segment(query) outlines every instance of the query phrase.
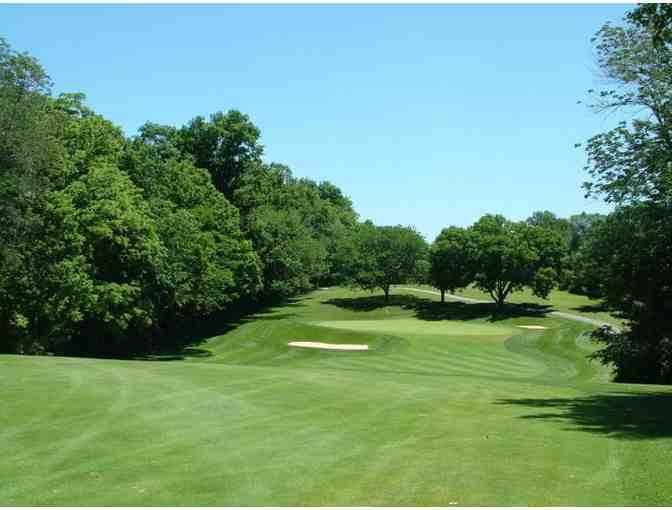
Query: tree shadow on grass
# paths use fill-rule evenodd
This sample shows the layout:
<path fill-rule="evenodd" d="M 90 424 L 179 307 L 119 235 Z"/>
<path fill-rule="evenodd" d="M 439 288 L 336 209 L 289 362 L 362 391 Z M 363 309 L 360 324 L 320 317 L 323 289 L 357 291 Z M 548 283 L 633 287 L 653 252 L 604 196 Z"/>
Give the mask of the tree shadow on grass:
<path fill-rule="evenodd" d="M 578 430 L 628 440 L 654 439 L 672 437 L 672 392 L 661 392 L 652 393 L 621 393 L 601 394 L 578 398 L 522 399 L 500 399 L 495 403 L 509 406 L 513 405 L 533 409 L 542 409 L 547 411 L 517 417 L 526 420 L 543 420 L 567 424 L 571 426 L 570 430 Z"/>
<path fill-rule="evenodd" d="M 590 304 L 577 306 L 571 308 L 571 310 L 579 312 L 590 313 L 604 312 L 605 313 L 613 313 L 614 309 L 605 302 L 601 301 L 594 304 Z"/>
<path fill-rule="evenodd" d="M 231 310 L 227 312 L 185 321 L 176 321 L 162 333 L 166 336 L 158 343 L 164 347 L 147 354 L 132 356 L 132 359 L 150 361 L 181 361 L 187 359 L 205 359 L 214 355 L 211 351 L 199 347 L 214 337 L 221 336 L 240 327 L 249 322 L 261 320 L 266 321 L 275 321 L 295 317 L 295 314 L 288 312 L 280 313 L 279 311 L 287 308 L 305 306 L 302 302 L 303 297 L 279 300 L 261 305 L 253 304 L 237 310 Z"/>
<path fill-rule="evenodd" d="M 149 354 L 135 358 L 136 360 L 151 361 L 182 361 L 191 358 L 207 358 L 213 356 L 213 352 L 204 349 L 189 347 L 177 350 L 172 350 L 162 353 Z"/>
<path fill-rule="evenodd" d="M 507 304 L 499 310 L 494 303 L 469 303 L 454 301 L 444 303 L 426 300 L 417 304 L 414 308 L 415 314 L 418 319 L 431 321 L 444 320 L 469 320 L 485 318 L 490 322 L 494 322 L 519 317 L 545 317 L 553 308 L 549 305 L 541 305 L 533 303 L 513 304 Z"/>
<path fill-rule="evenodd" d="M 379 295 L 353 298 L 335 298 L 321 302 L 356 312 L 367 312 L 391 306 L 395 306 L 413 312 L 416 318 L 429 321 L 486 319 L 491 322 L 519 317 L 545 317 L 553 308 L 549 305 L 542 305 L 533 303 L 513 304 L 507 304 L 499 310 L 494 303 L 469 303 L 457 301 L 447 301 L 443 303 L 430 299 L 406 294 L 404 295 L 391 295 L 389 301 L 385 301 L 384 296 Z"/>

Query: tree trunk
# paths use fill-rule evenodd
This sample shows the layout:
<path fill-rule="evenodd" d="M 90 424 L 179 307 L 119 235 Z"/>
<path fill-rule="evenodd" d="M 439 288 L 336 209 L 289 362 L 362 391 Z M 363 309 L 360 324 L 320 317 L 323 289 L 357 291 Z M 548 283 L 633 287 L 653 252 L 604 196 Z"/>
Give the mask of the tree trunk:
<path fill-rule="evenodd" d="M 441 290 L 441 302 L 444 303 L 445 303 L 445 289 L 441 289 L 440 292 Z"/>
<path fill-rule="evenodd" d="M 508 294 L 507 292 L 502 291 L 498 291 L 496 294 L 496 307 L 498 312 L 499 312 L 503 309 L 505 305 L 505 301 Z"/>
<path fill-rule="evenodd" d="M 498 282 L 495 287 L 495 288 L 490 290 L 490 295 L 496 304 L 496 309 L 498 313 L 504 306 L 506 298 L 510 292 L 512 284 L 504 282 Z"/>
<path fill-rule="evenodd" d="M 389 290 L 390 290 L 389 286 L 385 286 L 383 289 L 385 294 L 385 302 L 388 302 L 389 300 Z"/>

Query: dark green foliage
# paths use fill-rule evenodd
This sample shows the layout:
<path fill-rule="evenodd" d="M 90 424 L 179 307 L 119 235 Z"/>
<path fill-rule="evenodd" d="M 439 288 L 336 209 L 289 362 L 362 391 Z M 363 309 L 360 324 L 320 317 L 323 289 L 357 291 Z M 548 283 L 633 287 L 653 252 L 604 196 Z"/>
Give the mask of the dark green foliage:
<path fill-rule="evenodd" d="M 598 248 L 596 243 L 602 222 L 606 219 L 606 216 L 598 215 L 577 215 L 570 218 L 574 225 L 573 243 L 570 247 L 570 252 L 565 260 L 563 270 L 565 277 L 561 282 L 560 287 L 574 293 L 588 296 L 592 298 L 605 297 L 605 277 L 604 272 L 606 268 L 598 260 L 595 253 Z"/>
<path fill-rule="evenodd" d="M 441 291 L 441 302 L 445 301 L 445 291 L 448 290 L 453 293 L 458 289 L 466 287 L 473 281 L 476 270 L 476 256 L 474 238 L 467 229 L 456 227 L 451 227 L 442 230 L 429 251 L 430 270 L 429 275 L 429 283 Z"/>
<path fill-rule="evenodd" d="M 584 213 L 573 215 L 566 219 L 558 217 L 550 211 L 536 211 L 526 221 L 527 225 L 536 226 L 554 232 L 562 238 L 566 253 L 562 261 L 561 267 L 558 271 L 558 287 L 562 290 L 568 290 L 574 293 L 583 294 L 593 297 L 600 297 L 599 274 L 592 270 L 594 266 L 589 258 L 585 256 L 586 250 L 580 251 L 581 247 L 589 236 L 592 226 L 601 220 L 604 216 L 600 214 L 592 214 Z"/>
<path fill-rule="evenodd" d="M 57 140 L 60 128 L 50 97 L 51 81 L 37 61 L 28 55 L 14 52 L 4 40 L 0 37 L 0 350 L 12 352 L 25 352 L 40 348 L 29 334 L 30 322 L 28 310 L 35 299 L 33 262 L 40 255 L 35 246 L 44 222 L 43 213 L 46 195 L 55 176 L 62 174 L 65 164 L 65 150 Z"/>
<path fill-rule="evenodd" d="M 268 296 L 288 296 L 313 288 L 318 284 L 329 285 L 345 282 L 349 261 L 342 258 L 344 244 L 355 227 L 357 217 L 350 202 L 337 187 L 327 182 L 318 184 L 308 179 L 295 179 L 285 165 L 254 165 L 242 175 L 232 198 L 241 211 L 243 230 L 252 243 L 261 260 L 264 276 L 264 294 Z"/>
<path fill-rule="evenodd" d="M 627 15 L 628 19 L 639 26 L 646 27 L 652 35 L 654 46 L 669 45 L 672 40 L 672 5 L 661 3 L 649 3 L 647 4 L 641 4 L 635 9 Z"/>
<path fill-rule="evenodd" d="M 558 217 L 553 213 L 549 211 L 535 211 L 526 221 L 527 224 L 555 232 L 564 240 L 568 249 L 572 241 L 573 231 L 573 226 L 570 220 Z"/>
<path fill-rule="evenodd" d="M 134 180 L 144 191 L 145 198 L 150 207 L 159 235 L 166 250 L 166 255 L 162 263 L 160 300 L 165 316 L 203 315 L 223 310 L 232 302 L 255 294 L 261 284 L 259 264 L 250 242 L 243 239 L 240 229 L 238 211 L 215 188 L 207 171 L 194 167 L 190 161 L 173 159 L 164 160 L 153 158 L 153 149 L 136 140 L 124 159 L 125 168 Z"/>
<path fill-rule="evenodd" d="M 211 175 L 216 188 L 230 199 L 239 178 L 250 165 L 258 163 L 263 152 L 263 148 L 259 143 L 260 131 L 250 120 L 248 116 L 236 110 L 231 110 L 225 114 L 221 111 L 211 115 L 209 121 L 200 116 L 196 117 L 187 124 L 175 132 L 175 143 L 179 150 L 192 156 L 194 163 L 197 167 L 206 169 Z"/>
<path fill-rule="evenodd" d="M 359 226 L 355 235 L 355 254 L 356 258 L 353 264 L 352 280 L 355 285 L 363 289 L 369 290 L 382 289 L 385 294 L 386 302 L 389 297 L 390 285 L 404 283 L 416 277 L 418 261 L 423 259 L 427 250 L 427 246 L 422 236 L 411 227 L 395 226 L 376 226 L 369 222 L 365 222 Z"/>
<path fill-rule="evenodd" d="M 590 214 L 584 212 L 579 214 L 570 216 L 567 221 L 569 222 L 571 232 L 569 246 L 570 253 L 574 253 L 580 249 L 584 241 L 590 234 L 592 228 L 606 217 L 604 215 L 596 213 Z"/>
<path fill-rule="evenodd" d="M 47 211 L 47 230 L 41 250 L 46 259 L 45 281 L 37 282 L 51 290 L 43 295 L 40 305 L 44 320 L 50 326 L 43 331 L 34 332 L 46 349 L 61 350 L 53 344 L 54 339 L 66 341 L 75 335 L 78 352 L 105 353 L 143 351 L 147 345 L 137 345 L 140 336 L 149 332 L 157 313 L 155 296 L 159 289 L 161 266 L 165 253 L 147 203 L 142 198 L 141 192 L 122 171 L 113 166 L 102 165 L 90 168 L 88 172 L 61 191 L 52 194 Z"/>
<path fill-rule="evenodd" d="M 300 211 L 288 209 L 277 209 L 270 206 L 262 206 L 254 211 L 250 224 L 249 234 L 263 263 L 264 271 L 265 293 L 269 296 L 289 296 L 313 288 L 326 270 L 326 248 L 313 235 Z"/>
<path fill-rule="evenodd" d="M 608 218 L 596 237 L 591 255 L 602 270 L 608 303 L 629 321 L 629 327 L 621 332 L 599 331 L 595 337 L 606 345 L 597 355 L 602 361 L 614 364 L 618 381 L 668 384 L 672 383 L 672 207 L 666 205 L 645 203 L 621 208 Z"/>
<path fill-rule="evenodd" d="M 206 322 L 216 314 L 231 313 L 271 297 L 286 297 L 312 288 L 320 283 L 342 281 L 347 268 L 336 247 L 356 226 L 357 217 L 348 198 L 333 184 L 293 178 L 287 166 L 262 163 L 258 128 L 241 112 L 216 113 L 207 121 L 199 116 L 181 129 L 146 122 L 134 139 L 126 139 L 120 129 L 86 106 L 83 94 L 50 95 L 51 82 L 37 62 L 29 56 L 15 53 L 0 39 L 0 228 L 0 351 L 31 353 L 47 351 L 94 355 L 121 355 L 178 346 L 180 341 L 170 337 L 170 331 L 184 323 Z"/>
<path fill-rule="evenodd" d="M 599 276 L 601 292 L 612 307 L 628 320 L 628 327 L 619 333 L 603 330 L 594 335 L 604 346 L 595 356 L 614 365 L 618 380 L 636 382 L 672 383 L 672 227 L 672 105 L 669 99 L 672 86 L 672 57 L 669 28 L 670 9 L 662 6 L 640 6 L 628 16 L 626 26 L 605 25 L 596 36 L 599 66 L 617 88 L 599 92 L 596 106 L 601 109 L 636 108 L 645 115 L 620 124 L 615 129 L 595 136 L 587 142 L 588 166 L 593 181 L 585 184 L 589 194 L 600 195 L 620 207 L 594 228 L 579 251 L 580 259 L 593 277 Z"/>
<path fill-rule="evenodd" d="M 502 306 L 510 293 L 528 286 L 538 297 L 545 298 L 557 283 L 562 268 L 561 262 L 565 252 L 565 248 L 562 237 L 556 232 L 539 226 L 532 226 L 525 223 L 512 223 L 500 215 L 485 215 L 469 229 L 474 248 L 475 285 L 482 290 L 489 293 L 498 306 Z"/>

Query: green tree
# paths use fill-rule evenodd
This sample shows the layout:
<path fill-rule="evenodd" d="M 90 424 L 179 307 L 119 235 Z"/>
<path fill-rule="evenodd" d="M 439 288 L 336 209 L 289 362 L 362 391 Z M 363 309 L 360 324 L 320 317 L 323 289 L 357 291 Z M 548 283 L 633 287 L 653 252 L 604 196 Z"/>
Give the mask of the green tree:
<path fill-rule="evenodd" d="M 263 152 L 263 147 L 259 144 L 260 131 L 250 120 L 248 116 L 236 110 L 231 110 L 226 113 L 218 112 L 211 115 L 209 121 L 200 116 L 196 117 L 176 132 L 176 145 L 183 153 L 191 155 L 196 166 L 207 170 L 211 175 L 215 187 L 227 197 L 231 198 L 238 180 L 249 166 L 259 162 Z"/>
<path fill-rule="evenodd" d="M 588 169 L 591 179 L 585 186 L 590 195 L 601 196 L 618 208 L 598 226 L 584 252 L 599 269 L 602 292 L 611 306 L 627 320 L 628 326 L 618 333 L 604 329 L 594 334 L 602 347 L 595 355 L 604 362 L 614 363 L 618 381 L 672 383 L 672 326 L 670 322 L 672 295 L 672 277 L 669 266 L 672 254 L 672 105 L 669 98 L 672 87 L 672 51 L 669 28 L 670 12 L 668 8 L 640 6 L 631 13 L 623 26 L 604 25 L 595 38 L 599 66 L 614 88 L 598 91 L 594 105 L 599 111 L 619 109 L 636 113 L 629 122 L 621 122 L 616 128 L 593 137 L 587 142 Z"/>
<path fill-rule="evenodd" d="M 649 4 L 641 4 L 627 15 L 627 19 L 638 26 L 645 27 L 651 35 L 654 46 L 669 45 L 672 40 L 672 5 L 666 4 L 651 3 Z"/>
<path fill-rule="evenodd" d="M 348 197 L 333 183 L 294 178 L 286 165 L 263 163 L 259 131 L 246 115 L 234 110 L 196 118 L 180 129 L 147 122 L 131 140 L 126 138 L 121 129 L 88 107 L 82 93 L 51 95 L 51 81 L 36 60 L 26 54 L 15 52 L 0 38 L 0 350 L 14 352 L 57 352 L 116 355 L 149 350 L 168 340 L 166 333 L 174 323 L 179 326 L 226 311 L 254 299 L 295 294 L 322 284 L 337 284 L 353 278 L 353 260 L 357 258 L 357 216 Z"/>
<path fill-rule="evenodd" d="M 327 269 L 326 262 L 326 249 L 314 236 L 306 224 L 300 211 L 296 210 L 275 208 L 267 205 L 255 210 L 250 221 L 250 230 L 251 238 L 264 267 L 265 296 L 290 296 L 314 287 Z"/>
<path fill-rule="evenodd" d="M 79 353 L 112 353 L 142 351 L 148 346 L 139 339 L 146 338 L 156 316 L 156 296 L 159 289 L 160 269 L 165 253 L 148 206 L 142 198 L 141 192 L 122 171 L 110 165 L 101 165 L 92 168 L 65 188 L 50 195 L 47 209 L 44 235 L 38 245 L 42 257 L 34 259 L 34 270 L 39 273 L 40 299 L 31 318 L 34 325 L 32 333 L 46 346 L 59 350 L 59 345 L 76 340 L 77 347 L 64 346 Z"/>
<path fill-rule="evenodd" d="M 293 177 L 289 168 L 278 164 L 258 164 L 250 167 L 241 177 L 231 199 L 240 209 L 244 234 L 252 241 L 264 267 L 265 295 L 289 295 L 306 290 L 320 284 L 330 284 L 342 283 L 347 279 L 345 261 L 342 256 L 345 245 L 342 240 L 349 239 L 358 218 L 349 201 L 336 186 Z"/>
<path fill-rule="evenodd" d="M 604 219 L 605 215 L 597 213 L 587 213 L 583 212 L 579 214 L 570 216 L 568 219 L 570 226 L 571 234 L 569 246 L 570 253 L 576 252 L 580 248 L 584 241 L 589 235 L 592 228 L 602 220 Z"/>
<path fill-rule="evenodd" d="M 365 222 L 359 226 L 356 234 L 357 258 L 353 265 L 354 271 L 353 281 L 355 285 L 366 290 L 382 289 L 385 295 L 385 301 L 389 300 L 390 285 L 404 283 L 413 278 L 416 274 L 417 261 L 422 259 L 427 249 L 426 242 L 418 232 L 412 227 L 395 226 L 376 226 L 369 222 Z"/>
<path fill-rule="evenodd" d="M 142 190 L 157 225 L 157 231 L 167 251 L 160 272 L 161 290 L 161 310 L 164 317 L 178 317 L 201 316 L 222 310 L 238 300 L 254 295 L 261 286 L 259 262 L 252 248 L 252 243 L 242 237 L 238 211 L 215 188 L 206 170 L 196 168 L 189 160 L 157 158 L 154 145 L 139 137 L 126 151 L 123 167 Z"/>
<path fill-rule="evenodd" d="M 441 291 L 441 301 L 445 303 L 445 293 L 447 289 L 453 293 L 458 289 L 466 287 L 474 280 L 476 255 L 474 245 L 470 231 L 457 227 L 450 227 L 442 230 L 430 249 L 429 256 L 430 265 L 429 278 L 430 284 Z"/>
<path fill-rule="evenodd" d="M 608 330 L 598 330 L 595 337 L 602 342 L 602 348 L 594 355 L 604 362 L 613 364 L 617 381 L 662 384 L 672 384 L 672 267 L 670 263 L 672 252 L 672 231 L 670 227 L 672 218 L 672 207 L 665 204 L 644 203 L 621 207 L 607 218 L 597 231 L 591 245 L 590 256 L 594 264 L 599 267 L 607 302 L 628 321 L 628 327 L 618 333 Z"/>
<path fill-rule="evenodd" d="M 34 307 L 35 278 L 31 262 L 38 254 L 35 241 L 39 239 L 44 220 L 43 213 L 47 193 L 53 186 L 54 176 L 63 173 L 67 154 L 57 139 L 61 130 L 60 119 L 55 113 L 50 95 L 52 83 L 45 71 L 35 59 L 27 54 L 15 52 L 4 39 L 0 38 L 0 350 L 12 352 L 30 352 L 41 348 L 30 336 L 31 326 L 29 307 Z"/>
<path fill-rule="evenodd" d="M 537 211 L 527 218 L 526 223 L 530 225 L 539 227 L 556 232 L 565 242 L 568 248 L 570 247 L 572 236 L 572 225 L 568 219 L 560 218 L 550 211 Z"/>
<path fill-rule="evenodd" d="M 497 305 L 501 308 L 510 293 L 528 287 L 539 297 L 546 298 L 557 281 L 562 259 L 565 252 L 562 238 L 554 231 L 522 223 L 512 223 L 500 215 L 484 215 L 469 230 L 473 240 L 476 252 L 474 281 L 476 286 L 490 295 Z"/>
<path fill-rule="evenodd" d="M 570 251 L 563 264 L 563 272 L 564 278 L 559 287 L 573 293 L 585 295 L 594 298 L 604 297 L 604 266 L 598 263 L 594 255 L 595 245 L 595 238 L 601 223 L 605 220 L 606 216 L 598 214 L 583 214 L 571 216 L 569 220 L 572 225 L 572 236 L 570 244 Z"/>
<path fill-rule="evenodd" d="M 668 98 L 672 87 L 672 49 L 666 45 L 655 45 L 651 34 L 646 27 L 632 23 L 625 26 L 604 25 L 595 36 L 598 64 L 605 78 L 618 87 L 590 92 L 595 96 L 591 107 L 599 112 L 608 112 L 616 110 L 647 112 L 647 115 L 633 118 L 630 122 L 622 121 L 614 128 L 589 139 L 586 146 L 588 161 L 586 168 L 592 179 L 583 185 L 588 195 L 602 196 L 610 203 L 630 203 L 641 200 L 669 201 L 672 191 L 672 104 Z"/>

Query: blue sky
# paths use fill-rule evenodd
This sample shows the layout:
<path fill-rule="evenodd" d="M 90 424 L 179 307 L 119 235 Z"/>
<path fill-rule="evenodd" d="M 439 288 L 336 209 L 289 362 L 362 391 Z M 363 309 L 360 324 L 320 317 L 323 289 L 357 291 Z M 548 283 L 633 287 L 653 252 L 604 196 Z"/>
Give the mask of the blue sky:
<path fill-rule="evenodd" d="M 82 91 L 91 106 L 131 134 L 146 120 L 179 126 L 196 115 L 235 108 L 247 113 L 260 128 L 267 160 L 288 164 L 296 175 L 332 181 L 351 197 L 360 216 L 380 224 L 414 225 L 431 241 L 445 225 L 469 225 L 485 212 L 501 213 L 515 220 L 526 218 L 533 210 L 547 209 L 564 216 L 583 211 L 608 212 L 602 201 L 584 199 L 580 186 L 586 177 L 584 152 L 573 145 L 611 126 L 616 119 L 595 114 L 577 101 L 586 99 L 586 89 L 601 86 L 590 38 L 605 21 L 619 21 L 630 5 L 147 5 L 1 5 L 0 32 L 16 50 L 26 50 L 38 58 L 56 83 L 56 91 Z"/>

